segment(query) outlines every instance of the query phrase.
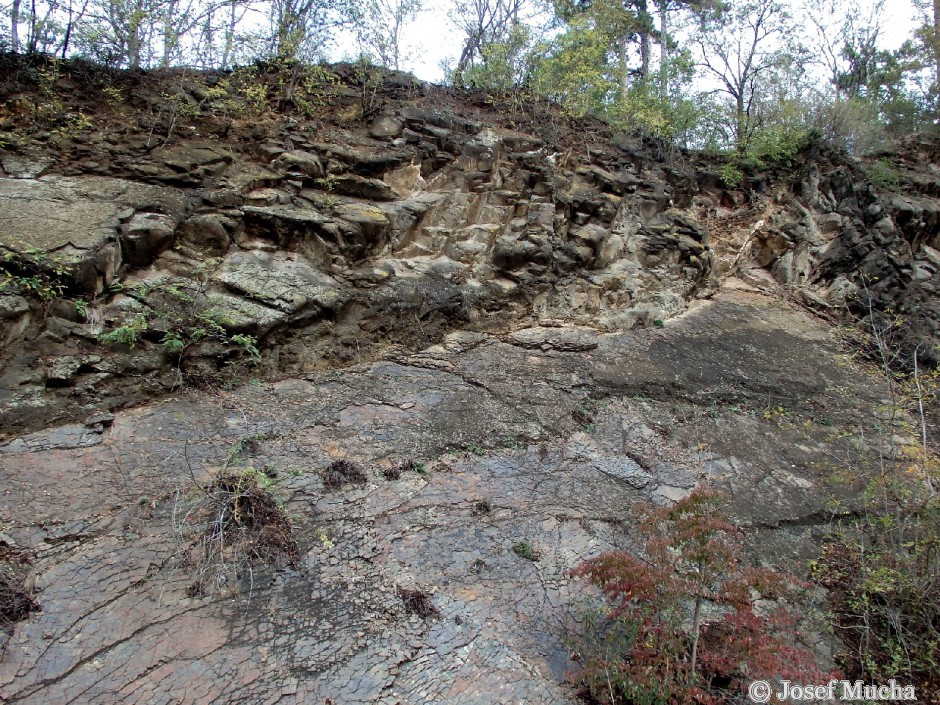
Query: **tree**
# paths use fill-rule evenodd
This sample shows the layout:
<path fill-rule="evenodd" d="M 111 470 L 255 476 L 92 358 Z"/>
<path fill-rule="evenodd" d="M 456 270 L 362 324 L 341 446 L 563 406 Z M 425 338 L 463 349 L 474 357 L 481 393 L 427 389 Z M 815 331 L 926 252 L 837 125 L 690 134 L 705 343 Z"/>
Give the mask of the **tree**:
<path fill-rule="evenodd" d="M 540 93 L 562 105 L 575 115 L 582 116 L 590 113 L 603 114 L 605 107 L 612 104 L 612 98 L 618 90 L 617 79 L 608 72 L 607 59 L 609 44 L 606 34 L 597 29 L 587 17 L 572 18 L 566 31 L 554 40 L 537 66 L 537 83 Z"/>
<path fill-rule="evenodd" d="M 477 59 L 483 59 L 485 48 L 491 44 L 507 40 L 515 28 L 525 20 L 531 8 L 528 0 L 458 0 L 454 12 L 454 22 L 464 35 L 462 47 L 452 78 L 453 85 L 463 87 L 467 70 Z"/>
<path fill-rule="evenodd" d="M 798 52 L 788 11 L 779 0 L 742 0 L 736 4 L 710 14 L 704 18 L 697 37 L 701 64 L 706 74 L 717 80 L 720 86 L 717 90 L 728 95 L 732 101 L 733 119 L 731 126 L 734 144 L 739 152 L 746 152 L 762 119 L 762 94 L 769 81 L 779 77 L 794 64 L 794 54 Z"/>
<path fill-rule="evenodd" d="M 350 15 L 350 4 L 345 0 L 270 0 L 270 21 L 271 25 L 270 46 L 270 55 L 279 60 L 285 61 L 322 56 L 324 47 L 328 44 L 331 31 L 346 23 Z"/>
<path fill-rule="evenodd" d="M 423 8 L 423 0 L 367 0 L 355 7 L 354 23 L 356 27 L 356 36 L 362 50 L 367 54 L 373 57 L 384 67 L 399 70 L 403 61 L 407 58 L 404 52 L 403 39 L 403 32 L 406 26 L 416 18 Z"/>

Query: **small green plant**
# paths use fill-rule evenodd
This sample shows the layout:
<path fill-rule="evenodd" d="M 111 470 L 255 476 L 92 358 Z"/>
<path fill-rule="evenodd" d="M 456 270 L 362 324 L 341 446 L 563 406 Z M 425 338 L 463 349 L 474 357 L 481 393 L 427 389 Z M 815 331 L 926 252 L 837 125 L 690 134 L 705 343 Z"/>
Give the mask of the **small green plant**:
<path fill-rule="evenodd" d="M 486 449 L 482 446 L 476 442 L 466 443 L 464 447 L 466 451 L 476 456 L 484 456 L 486 453 Z"/>
<path fill-rule="evenodd" d="M 245 334 L 236 334 L 229 338 L 230 342 L 240 347 L 245 354 L 249 357 L 253 364 L 257 364 L 261 359 L 261 354 L 257 346 L 258 342 L 257 337 Z"/>
<path fill-rule="evenodd" d="M 107 86 L 102 89 L 102 93 L 109 107 L 114 108 L 125 103 L 126 101 L 126 97 L 123 90 L 115 86 Z"/>
<path fill-rule="evenodd" d="M 488 515 L 492 513 L 493 507 L 491 501 L 486 498 L 475 501 L 473 510 L 476 515 Z"/>
<path fill-rule="evenodd" d="M 521 450 L 524 448 L 524 444 L 516 437 L 507 437 L 504 441 L 504 447 L 511 450 Z"/>
<path fill-rule="evenodd" d="M 525 541 L 519 541 L 512 546 L 512 551 L 522 558 L 533 562 L 538 561 L 540 557 L 540 553 Z"/>
<path fill-rule="evenodd" d="M 665 327 L 665 323 L 663 319 L 658 318 L 653 321 L 655 327 L 660 328 L 661 328 Z"/>
<path fill-rule="evenodd" d="M 298 62 L 291 65 L 281 64 L 274 67 L 277 73 L 282 105 L 291 105 L 298 109 L 301 114 L 309 118 L 318 118 L 329 105 L 333 85 L 337 82 L 337 78 L 328 68 L 319 65 L 305 66 Z"/>
<path fill-rule="evenodd" d="M 185 348 L 185 343 L 178 333 L 174 331 L 167 332 L 161 341 L 161 345 L 163 349 L 167 354 L 174 355 L 182 353 Z"/>
<path fill-rule="evenodd" d="M 34 297 L 45 302 L 50 302 L 62 296 L 66 288 L 66 279 L 71 273 L 71 267 L 63 264 L 57 259 L 39 251 L 20 252 L 4 251 L 0 260 L 0 293 L 12 293 Z"/>
<path fill-rule="evenodd" d="M 116 328 L 109 332 L 100 334 L 98 337 L 99 341 L 107 345 L 118 344 L 124 345 L 134 348 L 138 341 L 141 333 L 147 330 L 149 326 L 146 318 L 142 315 L 139 315 L 130 322 Z"/>
<path fill-rule="evenodd" d="M 269 431 L 265 431 L 247 435 L 240 438 L 230 452 L 228 462 L 230 464 L 237 462 L 246 453 L 254 454 L 258 452 L 262 442 L 272 440 L 278 437 L 277 432 Z"/>
<path fill-rule="evenodd" d="M 74 304 L 76 314 L 82 318 L 87 318 L 87 305 L 85 301 L 81 299 L 75 299 Z"/>
<path fill-rule="evenodd" d="M 66 139 L 71 139 L 90 130 L 94 127 L 94 119 L 90 116 L 80 111 L 78 112 L 65 115 L 61 124 L 53 130 L 53 134 Z"/>
<path fill-rule="evenodd" d="M 317 179 L 316 183 L 329 193 L 333 192 L 339 180 L 337 175 L 329 172 L 325 177 Z"/>
<path fill-rule="evenodd" d="M 882 189 L 894 192 L 900 191 L 901 187 L 901 175 L 886 157 L 873 161 L 869 163 L 866 169 L 867 175 L 875 185 Z"/>

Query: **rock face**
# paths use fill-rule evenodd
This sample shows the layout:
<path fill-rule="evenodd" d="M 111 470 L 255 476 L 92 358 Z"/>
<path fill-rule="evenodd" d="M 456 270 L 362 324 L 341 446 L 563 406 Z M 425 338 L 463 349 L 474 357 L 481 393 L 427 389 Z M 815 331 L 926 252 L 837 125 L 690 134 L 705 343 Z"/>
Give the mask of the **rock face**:
<path fill-rule="evenodd" d="M 68 278 L 79 291 L 100 294 L 126 266 L 147 265 L 173 241 L 176 227 L 188 205 L 187 198 L 176 190 L 103 177 L 68 177 L 49 176 L 40 178 L 0 179 L 0 205 L 4 226 L 0 236 L 0 250 L 21 255 L 35 254 L 69 270 Z"/>
<path fill-rule="evenodd" d="M 578 632 L 589 597 L 568 570 L 605 548 L 629 546 L 638 503 L 676 501 L 704 480 L 732 496 L 732 515 L 748 532 L 755 560 L 796 565 L 814 551 L 830 497 L 851 511 L 858 493 L 832 459 L 849 458 L 852 478 L 882 453 L 862 434 L 886 395 L 879 383 L 838 358 L 832 330 L 794 305 L 885 322 L 903 314 L 903 352 L 932 363 L 938 332 L 940 142 L 912 137 L 892 162 L 904 194 L 875 186 L 858 162 L 820 150 L 806 152 L 795 170 L 751 174 L 743 189 L 727 189 L 701 156 L 683 161 L 545 108 L 494 110 L 488 104 L 389 73 L 368 110 L 350 67 L 340 67 L 318 98 L 329 110 L 262 117 L 230 117 L 237 94 L 217 110 L 197 86 L 188 97 L 207 111 L 191 121 L 128 125 L 125 112 L 101 116 L 101 131 L 75 135 L 12 124 L 24 134 L 0 155 L 0 546 L 32 556 L 31 584 L 43 610 L 0 636 L 0 701 L 12 703 L 558 703 L 571 702 L 569 636 Z M 206 483 L 232 470 L 261 477 L 288 512 L 298 549 L 288 564 L 238 563 L 239 569 L 193 556 L 232 526 L 199 513 Z M 160 77 L 126 76 L 127 104 L 159 111 Z M 324 473 L 337 460 L 366 468 L 356 483 L 337 488 Z"/>
<path fill-rule="evenodd" d="M 0 236 L 0 247 L 28 268 L 54 272 L 77 305 L 55 304 L 50 317 L 22 307 L 22 296 L 2 299 L 6 327 L 1 341 L 11 360 L 0 376 L 0 420 L 19 429 L 127 403 L 176 386 L 182 374 L 217 374 L 220 354 L 237 355 L 231 336 L 247 336 L 273 352 L 264 364 L 286 374 L 372 358 L 397 345 L 412 349 L 433 343 L 450 330 L 506 331 L 515 326 L 564 322 L 609 332 L 671 318 L 708 285 L 712 265 L 707 226 L 679 207 L 689 187 L 674 169 L 652 165 L 633 151 L 606 143 L 580 157 L 540 137 L 418 106 L 399 104 L 357 129 L 337 124 L 312 137 L 308 126 L 290 124 L 255 145 L 226 149 L 200 138 L 181 138 L 152 150 L 129 138 L 118 149 L 87 136 L 81 146 L 85 161 L 57 162 L 34 145 L 22 155 L 7 158 L 8 178 L 0 179 L 0 217 L 12 224 Z M 97 363 L 83 363 L 67 380 L 48 372 L 46 360 L 63 355 L 78 359 L 97 354 Z M 117 330 L 120 354 L 98 343 L 99 336 Z M 109 160 L 96 154 L 108 146 Z"/>
<path fill-rule="evenodd" d="M 940 255 L 935 247 L 940 220 L 940 183 L 936 171 L 937 137 L 915 136 L 902 143 L 888 167 L 898 180 L 893 188 L 905 188 L 904 194 L 876 187 L 859 163 L 823 149 L 806 154 L 806 163 L 779 187 L 773 199 L 762 199 L 744 214 L 747 228 L 738 228 L 739 266 L 766 269 L 799 301 L 825 314 L 838 317 L 849 311 L 867 329 L 873 324 L 890 333 L 906 368 L 912 369 L 915 350 L 922 364 L 937 365 L 940 340 L 940 305 L 938 295 Z"/>
<path fill-rule="evenodd" d="M 42 610 L 18 625 L 0 661 L 0 699 L 22 705 L 77 702 L 100 705 L 185 701 L 189 703 L 406 703 L 576 702 L 564 674 L 575 667 L 567 639 L 577 636 L 589 595 L 568 573 L 577 562 L 611 547 L 629 545 L 638 502 L 678 499 L 704 478 L 736 498 L 731 511 L 769 560 L 798 565 L 830 518 L 825 505 L 833 494 L 849 504 L 851 489 L 829 459 L 858 451 L 851 431 L 868 405 L 883 396 L 870 378 L 836 359 L 828 327 L 774 298 L 731 290 L 658 329 L 606 334 L 586 329 L 536 328 L 505 337 L 459 331 L 417 354 L 213 395 L 191 395 L 28 435 L 0 446 L 0 517 L 9 540 L 35 551 L 34 578 Z M 260 564 L 233 586 L 221 566 L 188 564 L 184 524 L 201 482 L 224 466 L 265 468 L 273 490 L 293 518 L 301 556 L 297 566 L 276 571 Z M 366 468 L 366 482 L 343 488 L 328 487 L 322 470 L 339 458 Z M 407 611 L 398 589 L 423 591 L 436 613 L 423 617 Z M 189 588 L 200 573 L 211 577 L 208 593 L 195 596 Z M 531 561 L 512 550 L 519 541 L 530 545 L 539 560 Z M 410 460 L 396 480 L 383 472 Z M 785 419 L 761 413 L 767 408 L 787 410 Z"/>

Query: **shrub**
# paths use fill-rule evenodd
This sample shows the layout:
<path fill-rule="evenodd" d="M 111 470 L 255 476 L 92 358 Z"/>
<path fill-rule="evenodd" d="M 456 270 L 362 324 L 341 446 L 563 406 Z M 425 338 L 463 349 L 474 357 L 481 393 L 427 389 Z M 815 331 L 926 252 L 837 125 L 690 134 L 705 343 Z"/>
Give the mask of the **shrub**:
<path fill-rule="evenodd" d="M 200 486 L 192 506 L 177 508 L 175 515 L 182 518 L 177 528 L 182 544 L 181 556 L 183 565 L 193 570 L 196 576 L 187 593 L 193 597 L 207 594 L 214 588 L 222 588 L 246 578 L 250 585 L 254 566 L 261 564 L 277 566 L 285 563 L 295 568 L 299 563 L 300 554 L 289 518 L 281 505 L 273 495 L 271 479 L 251 467 L 240 470 L 227 470 L 214 477 L 208 486 Z"/>
<path fill-rule="evenodd" d="M 915 685 L 922 702 L 940 702 L 940 535 L 940 501 L 934 489 L 937 478 L 937 465 L 929 460 L 926 476 L 922 464 L 909 457 L 891 472 L 872 481 L 866 494 L 867 501 L 859 520 L 834 531 L 814 568 L 822 585 L 827 588 L 833 628 L 846 647 L 841 664 L 849 677 L 867 682 L 886 682 L 888 678 Z"/>
<path fill-rule="evenodd" d="M 865 489 L 854 522 L 844 522 L 834 528 L 814 569 L 821 585 L 827 589 L 832 627 L 847 648 L 841 664 L 849 677 L 877 683 L 892 678 L 915 686 L 921 702 L 940 703 L 940 499 L 940 461 L 932 450 L 929 420 L 934 417 L 940 382 L 938 371 L 921 370 L 915 351 L 912 374 L 898 370 L 905 360 L 894 337 L 901 329 L 902 319 L 881 318 L 869 312 L 870 334 L 863 339 L 864 352 L 878 361 L 889 393 L 889 417 L 873 428 L 872 442 L 877 461 L 866 473 L 862 462 L 850 468 L 853 475 L 859 477 Z"/>
<path fill-rule="evenodd" d="M 605 703 L 720 703 L 736 701 L 753 679 L 788 677 L 804 682 L 826 682 L 809 653 L 794 643 L 795 616 L 784 606 L 772 603 L 772 598 L 795 596 L 800 585 L 794 578 L 764 569 L 745 568 L 739 556 L 739 532 L 721 516 L 722 497 L 711 490 L 699 489 L 672 506 L 653 511 L 644 508 L 645 557 L 625 551 L 612 551 L 588 560 L 572 572 L 600 588 L 610 604 L 582 638 L 580 681 L 594 698 Z"/>
<path fill-rule="evenodd" d="M 118 327 L 107 333 L 103 333 L 98 336 L 99 341 L 105 344 L 119 344 L 126 345 L 132 348 L 135 346 L 139 339 L 140 334 L 148 329 L 148 321 L 143 315 L 139 315 L 130 322 Z"/>
<path fill-rule="evenodd" d="M 720 176 L 723 184 L 729 188 L 735 188 L 743 182 L 744 178 L 744 173 L 733 162 L 728 162 L 720 169 Z"/>

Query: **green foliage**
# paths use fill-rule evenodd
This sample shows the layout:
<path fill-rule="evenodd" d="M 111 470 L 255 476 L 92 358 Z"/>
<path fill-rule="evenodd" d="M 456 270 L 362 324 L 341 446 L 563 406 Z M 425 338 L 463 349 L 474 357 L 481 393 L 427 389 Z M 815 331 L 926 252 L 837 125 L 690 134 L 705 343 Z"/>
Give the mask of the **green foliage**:
<path fill-rule="evenodd" d="M 577 18 L 571 22 L 566 32 L 557 38 L 537 66 L 534 84 L 540 93 L 562 105 L 574 115 L 580 116 L 604 112 L 618 86 L 616 82 L 606 70 L 605 64 L 609 45 L 605 34 L 597 30 L 591 22 L 584 18 Z"/>
<path fill-rule="evenodd" d="M 598 702 L 669 703 L 735 703 L 753 679 L 793 678 L 810 683 L 827 681 L 814 665 L 812 655 L 796 646 L 795 617 L 781 601 L 773 608 L 771 600 L 785 595 L 790 600 L 797 598 L 799 583 L 794 578 L 767 570 L 746 568 L 740 560 L 740 534 L 722 517 L 723 498 L 715 492 L 701 488 L 674 504 L 655 510 L 647 508 L 642 526 L 645 557 L 625 551 L 607 552 L 575 568 L 574 575 L 584 577 L 603 591 L 610 605 L 587 621 L 588 627 L 578 645 L 583 667 L 580 679 Z"/>
<path fill-rule="evenodd" d="M 266 67 L 268 72 L 273 72 L 276 79 L 281 105 L 285 107 L 295 107 L 304 117 L 313 118 L 320 117 L 329 106 L 333 87 L 337 81 L 336 77 L 326 66 L 316 65 L 305 65 L 295 61 L 276 60 L 268 63 Z"/>
<path fill-rule="evenodd" d="M 519 557 L 533 562 L 538 561 L 541 554 L 528 543 L 524 541 L 519 541 L 513 545 L 512 549 Z"/>
<path fill-rule="evenodd" d="M 464 446 L 467 452 L 477 456 L 483 456 L 486 454 L 486 450 L 481 444 L 474 442 L 465 444 Z"/>
<path fill-rule="evenodd" d="M 896 192 L 900 190 L 901 186 L 901 177 L 899 172 L 893 166 L 887 158 L 882 158 L 868 163 L 866 167 L 866 173 L 873 183 L 880 188 L 887 190 Z"/>
<path fill-rule="evenodd" d="M 110 345 L 115 344 L 125 345 L 134 348 L 139 340 L 140 334 L 148 329 L 149 325 L 146 316 L 139 315 L 129 322 L 122 325 L 109 332 L 100 334 L 98 338 L 100 342 Z"/>
<path fill-rule="evenodd" d="M 206 294 L 207 283 L 192 279 L 139 284 L 129 289 L 127 293 L 146 307 L 146 315 L 141 314 L 129 322 L 99 336 L 100 341 L 107 344 L 124 344 L 133 347 L 140 341 L 141 334 L 149 328 L 148 319 L 160 322 L 155 328 L 164 332 L 159 345 L 165 354 L 175 357 L 182 370 L 201 344 L 212 342 L 233 347 L 239 357 L 257 365 L 261 358 L 257 337 L 243 333 L 229 333 L 233 322 L 217 308 L 212 296 Z"/>
<path fill-rule="evenodd" d="M 44 302 L 50 302 L 62 296 L 67 286 L 67 278 L 72 272 L 71 267 L 64 264 L 54 256 L 36 251 L 25 253 L 20 253 L 7 250 L 0 255 L 0 293 L 7 293 L 36 298 Z"/>
<path fill-rule="evenodd" d="M 511 450 L 521 450 L 524 448 L 524 444 L 516 437 L 507 437 L 504 441 L 504 447 Z"/>
<path fill-rule="evenodd" d="M 244 334 L 235 334 L 229 337 L 230 342 L 240 347 L 253 363 L 257 364 L 261 360 L 261 355 L 257 345 L 258 341 L 255 336 Z"/>
<path fill-rule="evenodd" d="M 94 125 L 94 120 L 91 116 L 79 111 L 80 112 L 66 114 L 62 119 L 57 127 L 53 130 L 53 134 L 66 139 L 71 139 L 92 129 Z"/>
<path fill-rule="evenodd" d="M 517 24 L 511 30 L 509 34 L 504 40 L 487 44 L 481 51 L 483 58 L 482 63 L 468 67 L 464 75 L 464 81 L 467 86 L 498 91 L 507 91 L 525 85 L 530 81 L 540 56 L 545 48 L 543 44 L 533 42 L 531 30 L 522 24 Z"/>
<path fill-rule="evenodd" d="M 857 521 L 836 527 L 814 567 L 814 575 L 828 591 L 833 628 L 847 648 L 842 664 L 849 678 L 881 683 L 891 677 L 915 685 L 922 702 L 936 702 L 940 694 L 940 590 L 940 499 L 935 488 L 940 484 L 940 461 L 923 446 L 895 446 L 886 451 L 888 462 L 866 485 L 863 508 Z M 936 389 L 936 373 L 921 379 L 920 389 L 932 397 Z M 909 432 L 901 422 L 900 433 Z"/>
<path fill-rule="evenodd" d="M 738 166 L 733 161 L 729 161 L 722 166 L 719 173 L 723 184 L 729 188 L 736 188 L 744 181 L 744 174 Z"/>
<path fill-rule="evenodd" d="M 179 333 L 172 331 L 166 333 L 161 341 L 161 346 L 166 353 L 172 355 L 177 355 L 183 352 L 186 346 L 186 345 Z"/>

